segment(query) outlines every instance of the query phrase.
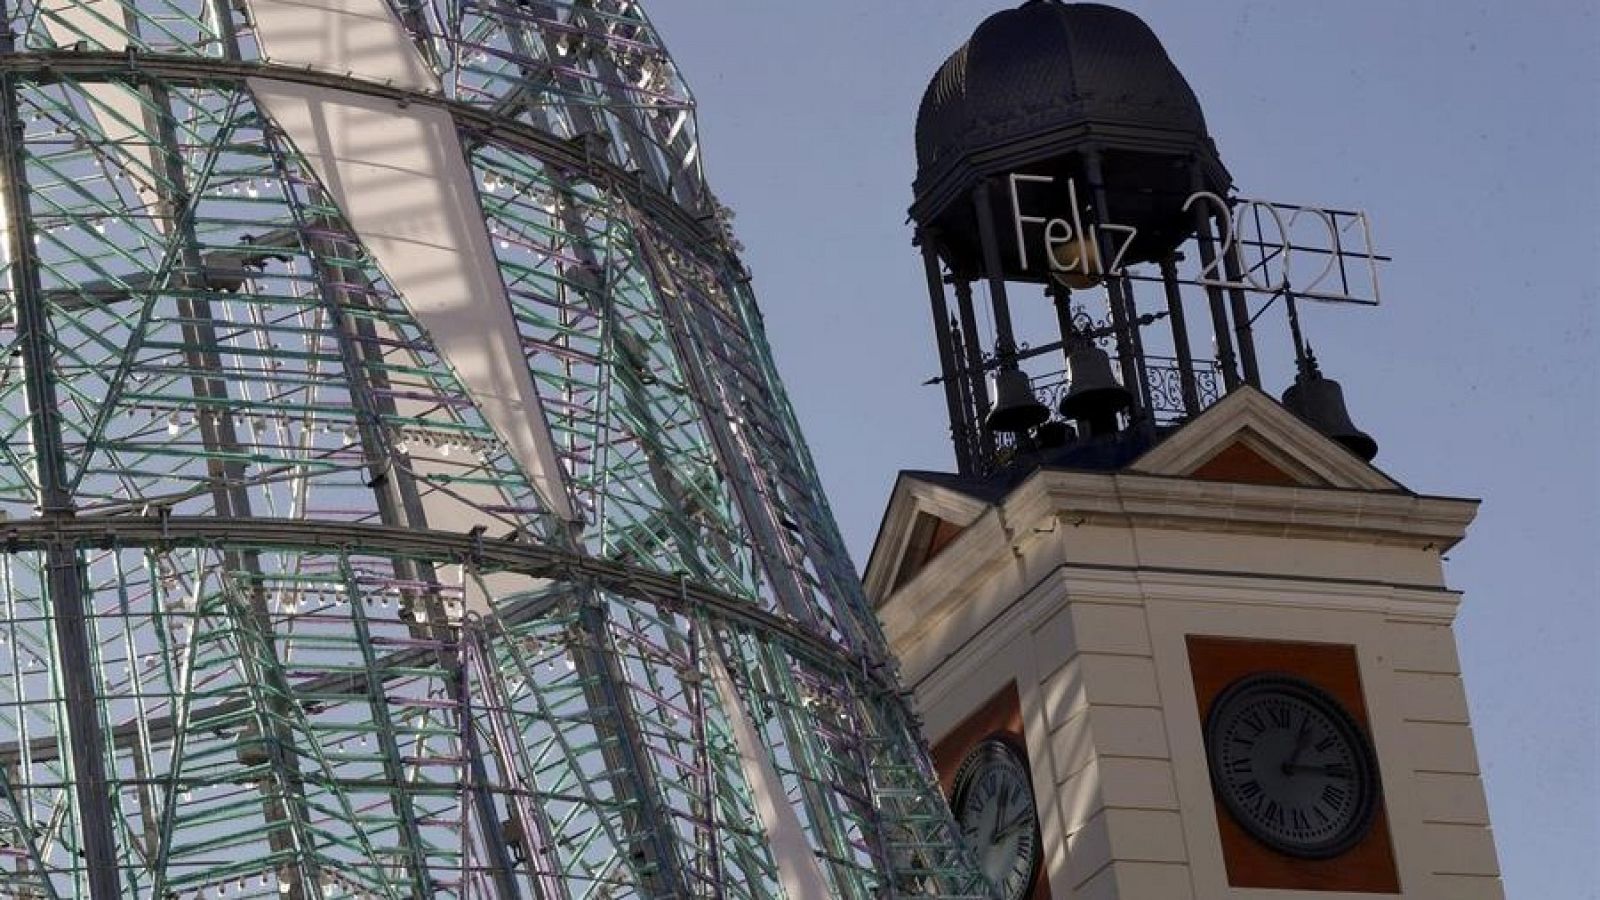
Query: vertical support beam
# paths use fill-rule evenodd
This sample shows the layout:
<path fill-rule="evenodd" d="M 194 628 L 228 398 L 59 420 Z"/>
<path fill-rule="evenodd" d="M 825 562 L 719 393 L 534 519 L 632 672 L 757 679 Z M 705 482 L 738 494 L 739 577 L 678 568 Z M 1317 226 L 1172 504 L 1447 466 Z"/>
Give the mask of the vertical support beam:
<path fill-rule="evenodd" d="M 1070 367 L 1072 354 L 1078 345 L 1076 328 L 1072 320 L 1070 288 L 1059 284 L 1052 284 L 1047 286 L 1046 290 L 1056 314 L 1058 331 L 1060 335 L 1064 364 Z"/>
<path fill-rule="evenodd" d="M 706 843 L 700 850 L 704 865 L 704 878 L 713 885 L 722 884 L 722 852 L 717 816 L 715 765 L 707 722 L 710 708 L 703 674 L 705 670 L 702 652 L 709 626 L 702 615 L 689 618 L 687 641 L 688 664 L 680 676 L 687 713 L 692 717 L 692 740 L 696 749 L 695 762 L 701 769 L 697 787 L 702 796 L 696 812 L 702 819 Z"/>
<path fill-rule="evenodd" d="M 707 342 L 714 339 L 714 327 L 701 325 L 702 312 L 680 283 L 673 266 L 658 246 L 647 224 L 635 221 L 631 225 L 643 252 L 643 267 L 660 302 L 661 312 L 690 391 L 700 407 L 701 419 L 718 458 L 731 467 L 727 481 L 744 522 L 755 533 L 754 548 L 784 612 L 815 634 L 824 630 L 791 555 L 792 545 L 782 532 L 775 508 L 757 481 L 761 468 L 745 438 L 730 425 L 741 415 L 736 399 L 726 394 L 726 386 L 711 370 Z M 749 460 L 749 465 L 734 465 L 735 460 Z"/>
<path fill-rule="evenodd" d="M 917 241 L 921 248 L 941 369 L 942 385 L 945 395 L 950 428 L 950 436 L 956 455 L 958 471 L 964 474 L 972 473 L 970 433 L 972 422 L 961 402 L 959 379 L 961 375 L 953 349 L 949 325 L 950 318 L 944 290 L 944 284 L 934 234 L 923 228 L 918 234 Z"/>
<path fill-rule="evenodd" d="M 1232 286 L 1228 291 L 1231 312 L 1244 381 L 1259 389 L 1261 382 L 1253 338 L 1253 331 L 1246 295 L 1240 287 Z M 1223 265 L 1229 282 L 1235 285 L 1242 283 L 1244 269 L 1238 244 L 1234 241 L 1223 258 Z"/>
<path fill-rule="evenodd" d="M 182 320 L 183 351 L 197 405 L 196 418 L 207 457 L 207 469 L 217 517 L 249 517 L 249 498 L 244 484 L 245 474 L 226 381 L 213 374 L 223 370 L 210 303 L 204 296 L 207 291 L 217 289 L 205 282 L 205 267 L 189 208 L 189 187 L 176 132 L 170 98 L 164 84 L 152 79 L 145 85 L 151 105 L 145 127 L 155 135 L 157 163 L 164 168 L 165 185 L 158 188 L 157 215 L 166 221 L 168 240 L 177 244 L 179 309 Z M 252 573 L 259 573 L 259 565 L 246 565 Z"/>
<path fill-rule="evenodd" d="M 721 409 L 708 404 L 701 416 L 722 460 L 757 459 L 747 429 L 734 430 L 727 424 L 737 401 L 726 395 L 727 380 L 692 362 L 707 355 L 701 350 L 712 330 L 697 325 L 702 312 L 679 285 L 671 269 L 643 226 L 635 226 L 668 323 L 679 322 L 683 325 L 668 329 L 677 342 L 677 351 L 694 394 L 705 403 L 721 397 Z M 771 492 L 751 483 L 742 466 L 729 474 L 729 482 L 747 524 L 758 533 L 756 544 L 779 603 L 801 625 L 816 634 L 822 627 L 799 574 L 801 564 L 794 546 L 778 529 L 776 502 Z M 840 819 L 828 796 L 806 781 L 801 796 L 819 830 L 815 838 L 827 853 L 848 853 L 848 838 L 829 827 Z M 802 743 L 802 736 L 786 731 L 791 748 Z M 781 677 L 768 667 L 767 672 L 777 680 Z M 783 674 L 780 683 L 788 686 L 788 675 Z"/>
<path fill-rule="evenodd" d="M 356 600 L 361 596 L 358 582 L 347 557 L 341 557 L 341 578 L 349 597 L 350 619 L 362 657 L 365 694 L 376 730 L 374 736 L 382 758 L 383 775 L 397 823 L 401 845 L 396 851 L 397 861 L 410 875 L 412 900 L 429 900 L 434 894 L 427 857 L 421 837 L 420 826 L 411 798 L 403 788 L 407 781 L 398 740 L 380 665 L 373 651 L 373 641 L 364 605 Z"/>
<path fill-rule="evenodd" d="M 1106 288 L 1118 354 L 1118 360 L 1124 386 L 1134 398 L 1136 406 L 1129 413 L 1130 422 L 1135 422 L 1150 415 L 1149 387 L 1142 375 L 1142 355 L 1135 330 L 1136 325 L 1130 318 L 1129 307 L 1132 301 L 1125 292 L 1125 284 L 1122 279 L 1107 277 Z M 1100 156 L 1097 150 L 1089 150 L 1084 153 L 1085 174 L 1091 187 L 1096 224 L 1107 225 L 1110 215 Z M 1096 229 L 1097 252 L 1100 260 L 1113 260 L 1114 254 L 1103 229 Z"/>
<path fill-rule="evenodd" d="M 1160 260 L 1160 266 L 1178 368 L 1185 415 L 1190 418 L 1200 413 L 1200 403 L 1193 365 L 1192 354 L 1174 258 L 1170 255 Z"/>
<path fill-rule="evenodd" d="M 357 421 L 357 434 L 379 518 L 384 524 L 421 529 L 427 527 L 423 505 L 412 474 L 397 463 L 398 453 L 381 426 L 381 416 L 397 414 L 393 399 L 378 392 L 388 388 L 387 377 L 366 367 L 377 345 L 377 334 L 368 319 L 349 315 L 348 310 L 372 307 L 368 299 L 347 286 L 360 283 L 362 274 L 333 261 L 352 258 L 357 251 L 341 240 L 320 237 L 310 242 L 322 297 L 331 300 L 323 308 L 328 312 Z M 393 562 L 402 578 L 419 581 L 430 574 L 432 566 L 418 566 L 409 560 L 396 557 Z M 440 621 L 432 616 L 441 610 L 429 609 L 430 622 Z M 309 229 L 309 223 L 300 222 L 302 229 Z"/>
<path fill-rule="evenodd" d="M 1142 418 L 1146 427 L 1154 428 L 1154 410 L 1145 354 L 1132 280 L 1122 277 L 1111 278 L 1108 284 L 1108 291 L 1115 304 L 1119 298 L 1127 328 L 1129 343 L 1136 373 L 1137 387 L 1131 389 L 1143 414 Z"/>
<path fill-rule="evenodd" d="M 644 897 L 689 897 L 688 884 L 680 868 L 670 835 L 672 831 L 655 782 L 651 763 L 638 728 L 639 717 L 627 693 L 625 676 L 617 662 L 619 653 L 612 643 L 602 598 L 592 593 L 578 599 L 578 637 L 572 652 L 583 686 L 587 706 L 607 719 L 613 727 L 597 728 L 604 737 L 601 747 L 606 767 L 630 788 L 618 791 L 618 799 L 629 798 L 633 801 L 624 814 L 624 828 L 640 871 Z"/>
<path fill-rule="evenodd" d="M 526 750 L 509 721 L 514 714 L 512 703 L 496 668 L 489 629 L 482 620 L 470 620 L 462 632 L 463 665 L 470 672 L 476 673 L 484 690 L 483 713 L 493 740 L 493 749 L 508 777 L 520 771 L 530 775 L 535 769 L 526 757 Z M 522 860 L 528 867 L 528 879 L 536 900 L 571 900 L 567 883 L 563 880 L 554 832 L 544 807 L 531 799 L 537 786 L 529 784 L 526 790 L 509 793 L 505 799 L 511 814 L 508 824 L 514 825 L 514 833 L 497 835 L 498 839 L 517 842 Z"/>
<path fill-rule="evenodd" d="M 1213 283 L 1206 283 L 1205 287 L 1211 314 L 1216 360 L 1223 377 L 1225 391 L 1232 391 L 1240 384 L 1233 344 L 1229 329 L 1228 316 L 1221 288 Z M 1197 204 L 1193 212 L 1195 232 L 1201 258 L 1202 270 L 1202 280 L 1215 281 L 1218 261 L 1213 239 L 1211 217 Z M 1204 190 L 1204 183 L 1197 167 L 1192 172 L 1192 186 L 1195 191 Z"/>
<path fill-rule="evenodd" d="M 171 100 L 164 83 L 152 78 L 144 85 L 150 102 L 144 127 L 157 139 L 152 155 L 166 178 L 158 185 L 157 214 L 165 222 L 167 239 L 177 244 L 180 296 L 178 300 L 185 361 L 198 408 L 195 416 L 201 433 L 215 514 L 220 520 L 252 518 L 242 449 L 234 422 L 227 382 L 213 374 L 223 370 L 210 302 L 206 298 L 205 266 L 190 210 L 189 183 L 178 139 Z M 276 655 L 274 629 L 263 586 L 263 572 L 258 551 L 228 549 L 223 554 L 225 568 L 246 575 L 248 603 L 242 622 L 258 636 L 263 652 Z M 263 817 L 269 822 L 303 823 L 305 805 L 300 783 L 297 754 L 285 752 L 275 758 L 287 768 L 283 781 L 298 810 L 298 816 L 272 794 L 268 781 L 262 787 Z M 276 722 L 288 718 L 291 692 L 276 658 L 264 671 L 275 724 L 273 737 L 280 747 L 292 747 L 292 732 Z M 297 841 L 273 828 L 269 843 L 274 853 L 295 853 Z M 291 878 L 287 900 L 301 900 L 305 893 L 299 878 Z M 221 19 L 218 27 L 227 27 L 232 23 Z"/>
<path fill-rule="evenodd" d="M 632 854 L 653 870 L 650 895 L 689 896 L 688 884 L 667 835 L 671 833 L 656 800 L 659 796 L 648 757 L 643 754 L 620 672 L 605 653 L 574 652 L 575 665 L 591 705 L 602 703 L 617 714 L 597 722 L 616 795 L 637 797 L 643 811 L 624 820 Z M 517 22 L 529 14 L 556 20 L 555 10 L 544 3 L 518 6 L 504 0 L 497 4 L 511 43 L 525 58 L 536 58 Z M 581 234 L 585 228 L 577 210 L 580 198 L 562 172 L 551 171 L 552 186 L 560 198 L 560 217 L 568 233 Z M 645 447 L 652 475 L 664 497 L 681 496 L 682 489 L 668 467 L 647 443 Z M 583 631 L 599 642 L 608 632 L 605 609 L 597 603 L 583 602 Z M 579 132 L 602 133 L 590 110 L 580 104 L 567 107 Z M 741 474 L 731 478 L 737 502 L 754 528 L 762 521 L 747 504 Z M 602 270 L 601 262 L 586 243 L 580 242 L 573 248 L 582 263 L 596 271 Z M 674 313 L 677 304 L 662 303 L 662 313 L 670 334 L 686 339 Z M 608 313 L 604 295 L 584 288 L 580 292 L 598 317 Z M 727 449 L 720 415 L 707 413 L 712 438 Z M 553 33 L 545 29 L 540 31 L 548 58 L 556 58 Z M 690 356 L 684 355 L 680 346 L 679 358 L 689 379 L 695 379 Z M 772 581 L 781 591 L 785 576 L 767 561 Z M 645 271 L 656 272 L 657 261 L 647 252 Z M 686 543 L 684 559 L 692 562 L 691 544 Z M 547 128 L 555 134 L 556 123 L 547 119 Z M 628 138 L 638 140 L 638 134 L 625 129 Z M 555 77 L 568 81 L 571 77 L 557 73 Z M 522 70 L 532 79 L 538 73 Z M 500 112 L 514 118 L 512 109 Z"/>
<path fill-rule="evenodd" d="M 450 676 L 458 707 L 459 738 L 462 752 L 467 764 L 465 792 L 469 793 L 479 823 L 485 849 L 489 857 L 490 875 L 495 887 L 495 896 L 504 900 L 518 900 L 522 895 L 514 874 L 514 866 L 500 828 L 500 822 L 489 787 L 487 769 L 479 744 L 473 715 L 472 698 L 467 671 L 460 654 L 455 654 Z M 461 644 L 466 645 L 470 638 L 463 632 Z"/>
<path fill-rule="evenodd" d="M 49 606 L 59 654 L 54 666 L 62 689 L 67 724 L 76 819 L 91 900 L 115 900 L 121 893 L 112 817 L 112 791 L 107 781 L 105 737 L 101 727 L 83 568 L 75 545 L 54 540 L 45 551 L 45 599 Z M 15 81 L 10 75 L 0 75 L 0 173 L 4 218 L 0 220 L 7 239 L 20 344 L 41 514 L 46 517 L 72 516 L 72 499 L 68 491 L 51 362 L 48 315 L 41 287 L 39 265 L 31 235 L 24 123 L 19 111 Z M 14 37 L 8 32 L 0 38 L 0 52 L 14 51 Z M 10 19 L 7 4 L 0 4 L 0 18 Z"/>
<path fill-rule="evenodd" d="M 995 352 L 1001 369 L 1018 369 L 1015 358 L 1016 346 L 1013 332 L 997 233 L 995 228 L 991 180 L 983 179 L 975 189 L 973 202 L 977 214 L 985 275 L 989 285 L 994 315 L 996 332 Z"/>
<path fill-rule="evenodd" d="M 315 845 L 306 826 L 309 812 L 302 786 L 303 779 L 291 729 L 281 722 L 296 717 L 298 711 L 291 702 L 292 690 L 277 652 L 276 637 L 261 595 L 261 579 L 252 577 L 237 594 L 241 599 L 233 613 L 246 625 L 241 630 L 244 639 L 255 640 L 254 653 L 241 652 L 241 669 L 252 702 L 260 709 L 271 711 L 270 730 L 260 732 L 271 737 L 264 747 L 274 773 L 258 782 L 264 818 L 268 824 L 287 823 L 289 834 L 272 826 L 268 844 L 274 855 L 291 861 L 279 866 L 281 896 L 287 900 L 307 900 L 307 884 L 315 884 L 320 874 L 314 862 Z M 166 878 L 165 863 L 169 847 L 161 846 L 154 855 L 158 877 Z M 165 833 L 170 833 L 173 810 L 167 809 Z M 227 550 L 225 559 L 237 559 L 238 554 Z M 274 783 L 285 796 L 281 800 L 274 792 Z M 238 737 L 242 741 L 248 736 L 247 731 Z"/>
<path fill-rule="evenodd" d="M 979 342 L 971 279 L 957 276 L 954 280 L 961 332 L 958 342 L 964 351 L 960 356 L 964 359 L 966 370 L 966 387 L 970 397 L 969 407 L 975 414 L 972 424 L 976 434 L 976 457 L 973 469 L 986 468 L 993 462 L 995 451 L 993 435 L 981 425 L 990 411 Z"/>

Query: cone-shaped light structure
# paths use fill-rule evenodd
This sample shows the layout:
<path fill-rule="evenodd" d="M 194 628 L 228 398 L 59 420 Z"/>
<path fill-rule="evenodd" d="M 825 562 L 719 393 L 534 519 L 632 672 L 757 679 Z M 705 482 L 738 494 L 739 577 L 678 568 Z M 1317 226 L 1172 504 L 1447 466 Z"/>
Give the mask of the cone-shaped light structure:
<path fill-rule="evenodd" d="M 0 344 L 13 365 L 0 383 L 0 510 L 8 519 L 0 602 L 0 805 L 5 894 L 25 897 L 528 898 L 874 895 L 914 886 L 957 895 L 982 892 L 963 856 L 772 364 L 753 299 L 700 169 L 693 100 L 637 1 L 461 3 L 366 0 L 24 0 L 10 5 L 0 93 Z"/>

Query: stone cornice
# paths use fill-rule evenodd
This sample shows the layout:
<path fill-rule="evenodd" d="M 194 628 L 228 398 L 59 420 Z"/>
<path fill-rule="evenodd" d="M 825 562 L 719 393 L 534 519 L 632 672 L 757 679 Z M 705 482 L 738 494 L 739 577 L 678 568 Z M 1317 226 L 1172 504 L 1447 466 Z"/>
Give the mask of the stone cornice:
<path fill-rule="evenodd" d="M 1478 500 L 1432 497 L 1400 493 L 1207 481 L 1124 472 L 1111 474 L 1061 471 L 1039 471 L 1002 503 L 1011 521 L 1044 527 L 1053 518 L 1081 518 L 1093 524 L 1314 538 L 1448 550 L 1463 538 L 1479 504 Z"/>
<path fill-rule="evenodd" d="M 1346 543 L 1405 547 L 1441 555 L 1462 538 L 1478 507 L 1477 500 L 1429 497 L 1400 493 L 1214 482 L 1130 473 L 1102 473 L 1040 470 L 967 527 L 966 531 L 906 584 L 882 601 L 878 611 L 893 645 L 900 649 L 927 631 L 944 628 L 950 617 L 959 613 L 981 620 L 998 613 L 1001 594 L 1013 599 L 1035 588 L 1053 572 L 1070 569 L 1072 581 L 1126 582 L 1135 571 L 1150 590 L 1161 594 L 1177 579 L 1218 600 L 1248 586 L 1281 594 L 1286 585 L 1317 584 L 1315 579 L 1223 571 L 1173 571 L 1109 565 L 1101 575 L 1086 566 L 1066 565 L 1060 551 L 1047 545 L 1060 540 L 1063 526 L 1188 530 L 1207 533 L 1324 539 Z M 1449 621 L 1458 599 L 1438 584 L 1396 584 L 1375 573 L 1371 580 L 1326 580 L 1327 590 L 1341 595 L 1340 608 L 1394 612 Z M 1273 599 L 1273 603 L 1301 603 L 1297 600 Z"/>

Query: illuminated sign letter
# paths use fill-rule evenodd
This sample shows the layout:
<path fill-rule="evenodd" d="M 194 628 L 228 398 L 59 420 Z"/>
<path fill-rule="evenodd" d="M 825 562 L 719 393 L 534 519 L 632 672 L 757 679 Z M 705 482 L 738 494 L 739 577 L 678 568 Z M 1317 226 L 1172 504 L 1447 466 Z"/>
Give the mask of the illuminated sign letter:
<path fill-rule="evenodd" d="M 1029 264 L 1025 247 L 1026 243 L 1023 229 L 1025 224 L 1040 224 L 1046 221 L 1043 217 L 1031 216 L 1023 216 L 1020 209 L 1020 201 L 1018 189 L 1019 182 L 1027 182 L 1049 184 L 1054 182 L 1054 177 L 1016 174 L 1008 175 L 1010 196 L 1020 268 L 1026 270 Z"/>

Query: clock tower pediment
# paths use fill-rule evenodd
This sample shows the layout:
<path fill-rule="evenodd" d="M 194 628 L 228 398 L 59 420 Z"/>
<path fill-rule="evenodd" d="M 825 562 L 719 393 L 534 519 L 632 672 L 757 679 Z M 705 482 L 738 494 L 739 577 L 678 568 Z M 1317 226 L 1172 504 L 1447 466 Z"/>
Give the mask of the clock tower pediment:
<path fill-rule="evenodd" d="M 1263 392 L 1245 384 L 1229 394 L 1132 463 L 1129 470 L 1152 475 L 1371 491 L 1405 491 L 1402 485 L 1301 420 Z"/>
<path fill-rule="evenodd" d="M 967 479 L 942 473 L 906 471 L 898 476 L 863 578 L 868 597 L 883 597 L 909 582 L 982 516 L 1000 496 L 999 492 Z"/>

